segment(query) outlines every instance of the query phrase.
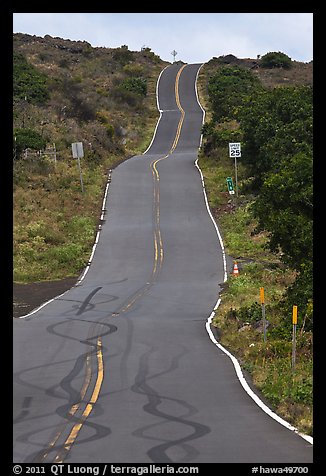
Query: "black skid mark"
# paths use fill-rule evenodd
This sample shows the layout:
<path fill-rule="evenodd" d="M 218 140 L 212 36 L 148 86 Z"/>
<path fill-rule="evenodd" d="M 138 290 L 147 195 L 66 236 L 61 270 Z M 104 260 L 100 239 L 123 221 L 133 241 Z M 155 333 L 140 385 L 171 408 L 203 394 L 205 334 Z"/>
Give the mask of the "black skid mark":
<path fill-rule="evenodd" d="M 22 409 L 19 415 L 14 419 L 13 420 L 13 424 L 17 423 L 21 421 L 26 418 L 29 414 L 30 413 L 29 408 L 31 404 L 32 398 L 31 396 L 26 396 L 23 401 L 22 405 Z"/>
<path fill-rule="evenodd" d="M 22 443 L 29 444 L 33 441 L 33 446 L 39 446 L 38 450 L 30 454 L 24 459 L 23 463 L 38 463 L 43 462 L 42 457 L 45 452 L 49 455 L 54 452 L 57 453 L 65 449 L 65 444 L 60 443 L 60 444 L 53 445 L 50 449 L 48 448 L 44 449 L 44 444 L 38 443 L 35 442 L 33 437 L 39 432 L 47 431 L 45 430 L 50 429 L 56 429 L 58 425 L 48 425 L 50 426 L 45 426 L 35 432 L 34 430 L 25 433 L 17 437 L 17 441 Z M 82 424 L 94 430 L 94 434 L 90 436 L 81 439 L 79 435 L 78 439 L 74 443 L 74 445 L 82 444 L 106 437 L 112 433 L 111 429 L 108 427 L 97 423 L 86 421 Z M 71 420 L 77 423 L 80 421 L 76 418 Z"/>
<path fill-rule="evenodd" d="M 162 443 L 151 448 L 147 453 L 151 460 L 156 463 L 175 463 L 167 454 L 168 450 L 175 446 L 181 447 L 186 454 L 182 462 L 190 461 L 198 455 L 198 451 L 187 443 L 201 437 L 211 432 L 211 430 L 208 426 L 186 419 L 199 412 L 196 408 L 185 401 L 180 399 L 159 395 L 148 383 L 149 380 L 154 379 L 165 374 L 169 373 L 178 367 L 178 363 L 181 358 L 186 352 L 185 350 L 181 353 L 173 358 L 170 367 L 166 370 L 151 376 L 148 375 L 149 371 L 149 367 L 148 363 L 150 355 L 155 351 L 151 347 L 140 359 L 139 371 L 135 379 L 135 383 L 131 388 L 132 391 L 147 396 L 148 402 L 143 407 L 144 411 L 151 415 L 161 418 L 161 421 L 143 427 L 133 432 L 133 435 L 142 438 L 152 440 L 162 441 Z M 170 423 L 176 423 L 192 429 L 192 433 L 184 437 L 173 440 L 166 440 L 159 436 L 159 430 L 156 437 L 150 436 L 146 436 L 145 432 L 156 427 Z M 186 410 L 182 415 L 177 416 L 164 412 L 157 407 L 164 401 L 170 401 L 175 402 L 177 406 Z"/>
<path fill-rule="evenodd" d="M 76 358 L 55 362 L 30 368 L 18 373 L 14 374 L 14 379 L 24 386 L 35 388 L 42 391 L 44 394 L 66 401 L 63 405 L 58 406 L 55 411 L 68 424 L 77 423 L 81 420 L 76 416 L 69 414 L 72 405 L 81 403 L 81 390 L 77 391 L 72 386 L 73 381 L 82 371 L 86 363 L 86 357 L 95 354 L 97 350 L 96 340 L 100 337 L 108 335 L 117 331 L 117 326 L 101 321 L 88 321 L 84 319 L 70 319 L 70 321 L 79 321 L 92 324 L 91 329 L 95 334 L 83 340 L 58 332 L 57 328 L 67 323 L 67 319 L 47 327 L 49 333 L 65 339 L 77 341 L 90 347 L 87 351 L 81 354 Z M 59 364 L 74 362 L 72 370 L 57 384 L 48 388 L 43 388 L 23 380 L 22 375 L 28 372 L 35 371 L 42 368 L 52 368 Z M 77 444 L 102 438 L 110 434 L 112 430 L 108 427 L 85 420 L 82 425 L 94 429 L 95 433 L 73 444 Z M 37 434 L 51 428 L 54 428 L 54 435 L 58 424 L 45 426 L 34 431 L 26 432 L 16 439 L 27 444 L 40 445 L 32 441 Z M 43 449 L 27 456 L 24 462 L 38 462 L 38 457 L 47 451 Z M 57 444 L 52 447 L 50 452 L 64 449 L 62 444 Z M 95 416 L 102 411 L 98 402 L 93 411 Z M 44 418 L 52 414 L 44 414 L 33 417 L 33 419 Z M 103 330 L 95 332 L 99 326 L 103 326 Z M 60 387 L 65 393 L 65 397 L 59 390 Z M 29 419 L 26 414 L 24 414 L 25 419 Z M 105 351 L 104 345 L 101 351 Z M 20 419 L 23 416 L 19 415 Z"/>
<path fill-rule="evenodd" d="M 35 389 L 45 392 L 45 394 L 62 399 L 63 397 L 55 392 L 55 388 L 57 388 L 60 384 L 46 388 L 39 385 L 33 384 L 29 381 L 24 379 L 24 375 L 30 372 L 38 372 L 42 369 L 48 368 L 49 369 L 54 367 L 57 365 L 67 364 L 70 362 L 76 362 L 76 358 L 74 356 L 73 358 L 56 361 L 27 368 L 13 374 L 13 380 L 23 386 L 28 388 Z M 66 334 L 58 332 L 56 328 L 67 323 L 66 320 L 54 324 L 47 327 L 47 331 L 51 334 L 70 340 L 74 340 L 81 343 L 91 346 L 96 345 L 89 341 L 117 332 L 118 328 L 115 325 L 100 321 L 101 322 L 88 321 L 84 319 L 72 319 L 69 321 L 79 321 L 93 324 L 98 324 L 108 328 L 108 329 L 91 337 L 91 338 L 85 340 L 81 340 L 75 337 L 67 336 Z M 79 362 L 86 359 L 87 351 L 79 356 Z M 74 366 L 75 370 L 75 374 L 78 373 L 78 364 Z M 103 352 L 105 351 L 105 347 L 103 345 Z M 42 418 L 44 415 L 40 415 Z"/>
<path fill-rule="evenodd" d="M 71 340 L 75 340 L 90 347 L 87 351 L 78 356 L 71 371 L 66 375 L 56 387 L 57 388 L 60 386 L 68 396 L 68 400 L 66 404 L 58 407 L 56 411 L 61 417 L 66 418 L 70 409 L 72 404 L 80 403 L 80 390 L 76 391 L 72 386 L 72 382 L 81 372 L 85 366 L 87 357 L 95 355 L 97 351 L 97 345 L 96 340 L 101 337 L 102 338 L 117 331 L 117 326 L 106 322 L 98 321 L 100 322 L 87 321 L 80 319 L 70 319 L 73 320 L 78 320 L 84 322 L 90 322 L 94 325 L 102 326 L 107 329 L 83 340 L 74 337 L 68 336 L 58 333 L 56 328 L 61 324 L 64 324 L 66 321 L 52 325 L 47 327 L 48 332 L 61 337 L 64 337 Z M 52 395 L 55 390 L 52 387 L 46 390 L 47 394 Z M 68 416 L 69 420 L 72 416 Z"/>
<path fill-rule="evenodd" d="M 87 296 L 81 305 L 76 314 L 77 315 L 79 315 L 86 311 L 86 309 L 92 298 L 102 287 L 97 287 Z"/>
<path fill-rule="evenodd" d="M 106 322 L 101 321 L 93 321 L 84 319 L 80 319 L 70 318 L 68 322 L 77 321 L 86 323 L 90 323 L 94 326 L 98 325 L 101 326 L 108 327 L 108 330 L 99 334 L 94 335 L 84 340 L 79 339 L 74 337 L 68 336 L 65 334 L 57 332 L 56 328 L 64 324 L 67 324 L 67 320 L 65 320 L 49 326 L 45 329 L 51 334 L 70 340 L 74 340 L 80 342 L 88 344 L 88 341 L 111 334 L 117 331 L 117 326 Z M 93 345 L 92 343 L 88 345 Z"/>

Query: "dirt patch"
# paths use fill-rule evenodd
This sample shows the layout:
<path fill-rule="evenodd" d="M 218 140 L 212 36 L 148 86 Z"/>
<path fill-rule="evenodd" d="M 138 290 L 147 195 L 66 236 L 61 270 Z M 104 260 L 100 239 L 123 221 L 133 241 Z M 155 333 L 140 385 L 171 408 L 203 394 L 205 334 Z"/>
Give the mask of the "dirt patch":
<path fill-rule="evenodd" d="M 13 317 L 16 318 L 27 314 L 45 302 L 61 294 L 69 289 L 76 284 L 78 277 L 73 278 L 67 278 L 62 280 L 37 282 L 26 284 L 13 283 Z"/>

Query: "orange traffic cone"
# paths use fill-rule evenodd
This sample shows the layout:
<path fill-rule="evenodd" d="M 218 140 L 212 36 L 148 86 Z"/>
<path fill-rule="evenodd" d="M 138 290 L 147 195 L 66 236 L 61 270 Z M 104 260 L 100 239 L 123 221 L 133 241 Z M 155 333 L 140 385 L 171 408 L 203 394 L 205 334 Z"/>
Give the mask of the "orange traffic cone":
<path fill-rule="evenodd" d="M 239 275 L 239 271 L 238 266 L 236 261 L 234 262 L 233 273 L 232 272 L 233 276 L 237 276 Z"/>

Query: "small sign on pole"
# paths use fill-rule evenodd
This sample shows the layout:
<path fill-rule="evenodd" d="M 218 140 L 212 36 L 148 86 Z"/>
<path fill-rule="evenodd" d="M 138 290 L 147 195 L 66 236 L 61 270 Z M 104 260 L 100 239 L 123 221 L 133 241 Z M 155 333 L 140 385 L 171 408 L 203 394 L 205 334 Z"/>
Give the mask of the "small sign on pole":
<path fill-rule="evenodd" d="M 83 158 L 84 156 L 83 147 L 83 143 L 81 142 L 75 142 L 77 143 L 72 143 L 72 150 L 73 158 Z"/>
<path fill-rule="evenodd" d="M 241 143 L 229 143 L 229 156 L 232 158 L 236 158 L 241 157 Z"/>
<path fill-rule="evenodd" d="M 231 177 L 227 177 L 226 180 L 229 194 L 233 194 L 235 193 L 232 179 Z"/>
<path fill-rule="evenodd" d="M 80 175 L 80 179 L 81 187 L 82 192 L 84 192 L 83 182 L 82 175 L 80 160 L 80 158 L 84 157 L 83 146 L 82 142 L 75 142 L 77 143 L 72 143 L 72 150 L 73 158 L 77 158 L 78 162 L 78 166 Z"/>

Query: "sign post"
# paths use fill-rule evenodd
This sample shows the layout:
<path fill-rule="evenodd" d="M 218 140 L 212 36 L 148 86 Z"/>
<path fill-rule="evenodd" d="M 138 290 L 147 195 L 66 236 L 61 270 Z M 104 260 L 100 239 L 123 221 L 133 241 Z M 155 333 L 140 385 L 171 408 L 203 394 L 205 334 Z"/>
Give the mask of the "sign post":
<path fill-rule="evenodd" d="M 236 193 L 237 198 L 238 196 L 238 186 L 237 167 L 237 158 L 241 157 L 241 143 L 229 143 L 229 157 L 234 158 L 235 170 L 235 175 Z"/>
<path fill-rule="evenodd" d="M 83 145 L 82 142 L 75 142 L 77 143 L 72 143 L 72 150 L 73 158 L 77 158 L 78 162 L 78 166 L 80 175 L 80 179 L 82 194 L 84 191 L 82 175 L 81 167 L 80 162 L 80 158 L 84 157 L 83 149 Z"/>
<path fill-rule="evenodd" d="M 292 372 L 296 371 L 295 370 L 296 356 L 296 336 L 297 316 L 297 306 L 294 305 L 293 307 L 292 318 L 293 329 L 292 344 Z"/>
<path fill-rule="evenodd" d="M 174 59 L 173 62 L 174 64 L 175 62 L 175 58 L 177 54 L 178 53 L 174 50 L 170 53 L 172 54 Z"/>

